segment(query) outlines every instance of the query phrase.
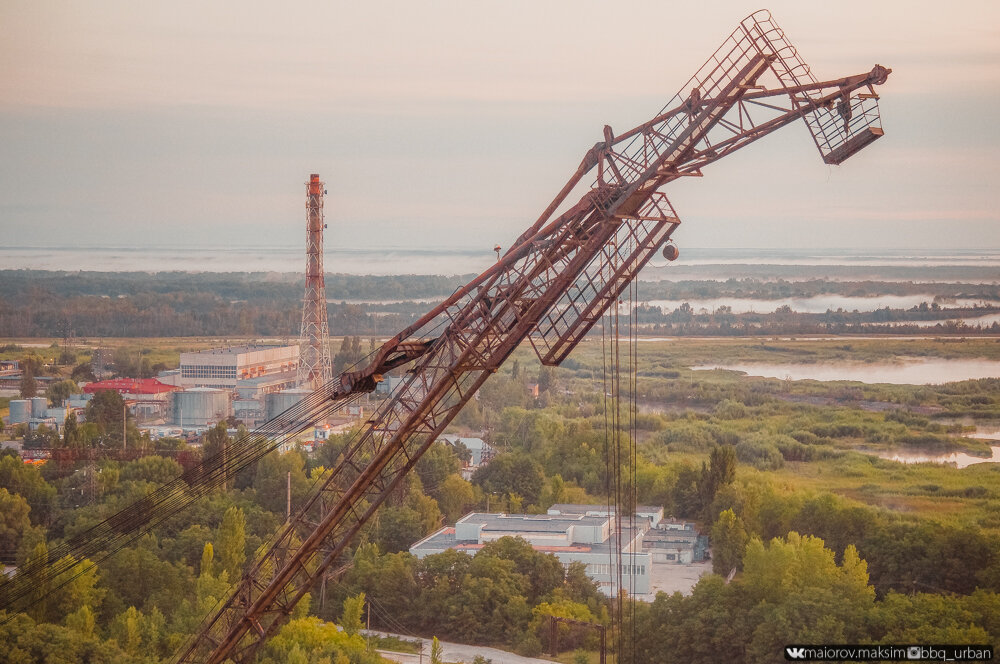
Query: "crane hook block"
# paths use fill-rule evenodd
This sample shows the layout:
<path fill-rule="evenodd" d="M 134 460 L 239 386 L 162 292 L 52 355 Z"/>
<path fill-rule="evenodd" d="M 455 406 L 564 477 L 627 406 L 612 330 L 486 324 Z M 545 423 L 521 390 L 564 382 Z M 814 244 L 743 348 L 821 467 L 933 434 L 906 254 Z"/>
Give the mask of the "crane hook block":
<path fill-rule="evenodd" d="M 662 254 L 665 259 L 669 261 L 675 261 L 679 256 L 679 249 L 674 243 L 668 243 L 663 246 Z"/>

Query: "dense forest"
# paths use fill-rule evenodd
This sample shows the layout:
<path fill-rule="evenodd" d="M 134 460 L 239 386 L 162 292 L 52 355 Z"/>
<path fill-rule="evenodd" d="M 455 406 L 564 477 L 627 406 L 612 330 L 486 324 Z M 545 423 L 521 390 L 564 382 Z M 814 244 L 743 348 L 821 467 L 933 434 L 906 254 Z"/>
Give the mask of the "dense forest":
<path fill-rule="evenodd" d="M 301 314 L 302 286 L 299 275 L 262 273 L 111 273 L 0 270 L 0 336 L 23 337 L 296 336 Z M 670 311 L 638 302 L 635 312 L 642 331 L 655 334 L 736 336 L 766 334 L 917 333 L 953 334 L 1000 331 L 1000 323 L 988 323 L 984 330 L 946 321 L 953 318 L 981 316 L 999 312 L 1000 288 L 994 284 L 857 281 L 732 279 L 725 281 L 660 281 L 639 283 L 642 301 L 663 299 L 683 302 Z M 333 335 L 386 335 L 406 326 L 473 276 L 360 276 L 333 274 L 326 277 L 330 328 Z M 793 297 L 805 298 L 832 294 L 859 298 L 881 294 L 926 296 L 928 302 L 905 309 L 882 308 L 875 311 L 797 312 L 786 306 L 771 313 L 735 313 L 725 305 L 706 312 L 681 301 L 686 299 L 747 298 L 765 301 Z M 958 300 L 982 300 L 983 306 L 957 307 L 946 304 Z M 932 326 L 919 328 L 918 321 Z"/>
<path fill-rule="evenodd" d="M 986 443 L 967 437 L 966 418 L 1000 420 L 1000 391 L 991 379 L 927 386 L 792 382 L 686 369 L 702 359 L 885 358 L 919 355 L 995 358 L 1000 351 L 994 341 L 867 340 L 766 343 L 718 340 L 645 345 L 637 386 L 642 396 L 635 428 L 638 455 L 632 482 L 638 502 L 662 505 L 666 513 L 695 521 L 711 538 L 714 575 L 704 576 L 690 595 L 660 595 L 651 603 L 627 604 L 625 644 L 644 662 L 780 662 L 780 647 L 793 642 L 924 643 L 996 643 L 1000 635 L 1000 464 L 981 464 L 964 469 L 930 464 L 905 465 L 876 457 L 881 450 L 988 451 Z M 525 348 L 484 386 L 454 424 L 456 433 L 483 435 L 500 451 L 467 482 L 457 473 L 462 450 L 436 443 L 359 538 L 342 582 L 317 590 L 262 655 L 262 662 L 376 662 L 357 632 L 359 600 L 370 607 L 372 626 L 392 632 L 496 645 L 536 656 L 548 647 L 547 615 L 610 623 L 616 610 L 576 565 L 567 569 L 516 539 L 499 540 L 472 557 L 452 551 L 418 560 L 406 552 L 412 542 L 492 499 L 492 510 L 542 512 L 554 502 L 604 502 L 608 485 L 600 344 L 587 343 L 561 368 L 542 368 Z M 163 661 L 179 647 L 284 517 L 284 481 L 291 475 L 293 507 L 304 499 L 310 482 L 334 463 L 350 436 L 345 434 L 310 454 L 299 451 L 269 457 L 114 557 L 94 561 L 84 576 L 51 595 L 0 626 L 0 643 L 16 662 L 35 662 L 64 653 L 73 662 Z M 0 494 L 5 520 L 0 545 L 17 563 L 37 557 L 180 472 L 174 454 L 184 442 L 145 442 L 146 456 L 132 461 L 102 460 L 94 467 L 27 466 L 9 452 L 0 459 Z M 566 632 L 559 642 L 587 662 L 597 644 L 584 633 Z M 117 419 L 94 410 L 95 439 L 114 447 Z M 226 444 L 227 434 L 222 426 L 205 435 L 205 455 Z M 48 444 L 80 445 L 64 436 Z M 538 398 L 528 391 L 529 382 L 541 386 Z"/>

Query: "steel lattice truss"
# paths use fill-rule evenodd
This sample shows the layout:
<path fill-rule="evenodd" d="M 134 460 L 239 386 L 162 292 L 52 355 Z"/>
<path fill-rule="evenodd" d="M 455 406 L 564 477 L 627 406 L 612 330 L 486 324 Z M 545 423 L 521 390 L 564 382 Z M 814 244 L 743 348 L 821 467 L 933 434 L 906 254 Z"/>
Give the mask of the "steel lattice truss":
<path fill-rule="evenodd" d="M 766 11 L 747 18 L 669 104 L 650 121 L 616 137 L 609 127 L 546 211 L 496 263 L 414 324 L 384 344 L 366 368 L 341 375 L 325 388 L 327 403 L 336 403 L 373 388 L 385 371 L 411 363 L 405 382 L 377 412 L 263 554 L 250 564 L 227 598 L 177 659 L 181 662 L 250 662 L 260 645 L 280 627 L 306 593 L 337 570 L 352 539 L 476 391 L 522 342 L 529 339 L 544 364 L 559 364 L 609 308 L 680 223 L 662 188 L 680 176 L 699 176 L 705 166 L 791 122 L 804 118 L 825 162 L 837 165 L 882 134 L 874 85 L 884 83 L 890 71 L 878 65 L 869 73 L 818 82 Z M 576 204 L 563 205 L 587 173 L 596 171 L 596 178 Z"/>
<path fill-rule="evenodd" d="M 323 266 L 324 205 L 325 183 L 321 182 L 318 174 L 312 174 L 307 184 L 306 217 L 306 276 L 300 338 L 301 353 L 296 382 L 301 387 L 316 388 L 330 381 L 332 377 L 332 363 L 330 351 L 327 306 L 325 291 L 325 274 Z"/>

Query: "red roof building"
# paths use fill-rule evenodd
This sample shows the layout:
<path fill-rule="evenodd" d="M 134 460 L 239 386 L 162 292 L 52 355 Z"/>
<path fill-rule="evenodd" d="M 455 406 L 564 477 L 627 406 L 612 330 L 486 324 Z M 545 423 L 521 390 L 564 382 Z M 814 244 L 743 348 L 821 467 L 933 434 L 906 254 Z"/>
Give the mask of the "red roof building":
<path fill-rule="evenodd" d="M 85 393 L 94 393 L 107 390 L 113 390 L 124 396 L 143 397 L 150 397 L 165 394 L 180 389 L 178 386 L 170 385 L 153 378 L 145 379 L 119 378 L 89 383 L 82 388 Z"/>

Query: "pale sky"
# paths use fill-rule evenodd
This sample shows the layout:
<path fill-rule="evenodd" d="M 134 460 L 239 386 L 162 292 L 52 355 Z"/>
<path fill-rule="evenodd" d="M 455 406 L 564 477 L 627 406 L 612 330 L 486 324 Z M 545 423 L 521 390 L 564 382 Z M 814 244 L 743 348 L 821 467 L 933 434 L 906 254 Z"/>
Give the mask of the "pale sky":
<path fill-rule="evenodd" d="M 587 2 L 583 1 L 280 3 L 249 1 L 231 3 L 1 0 L 0 5 L 0 233 L 4 246 L 89 245 L 294 245 L 303 243 L 305 179 L 316 171 L 327 181 L 328 246 L 409 248 L 505 246 L 536 218 L 609 123 L 619 133 L 653 116 L 755 5 L 738 2 Z M 819 3 L 783 0 L 768 7 L 820 80 L 865 72 L 878 62 L 894 70 L 880 92 L 885 137 L 839 167 L 824 165 L 802 124 L 789 127 L 666 190 L 684 223 L 675 236 L 682 247 L 1000 248 L 999 185 L 1000 3 L 903 1 Z"/>

